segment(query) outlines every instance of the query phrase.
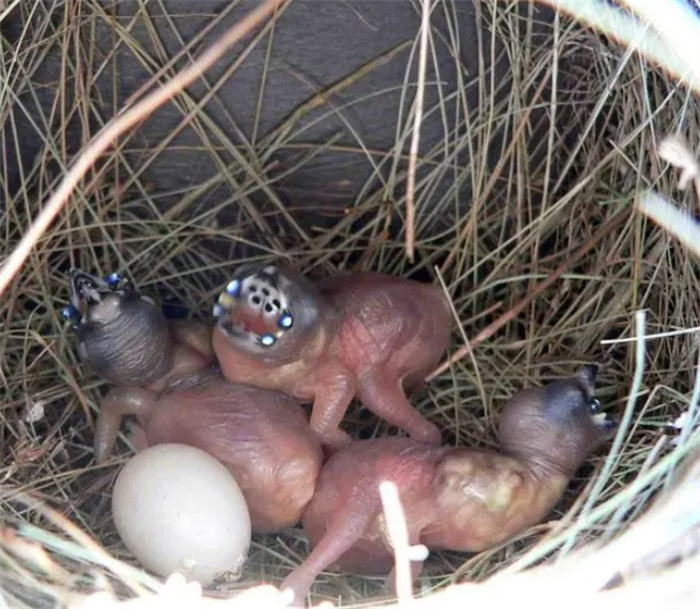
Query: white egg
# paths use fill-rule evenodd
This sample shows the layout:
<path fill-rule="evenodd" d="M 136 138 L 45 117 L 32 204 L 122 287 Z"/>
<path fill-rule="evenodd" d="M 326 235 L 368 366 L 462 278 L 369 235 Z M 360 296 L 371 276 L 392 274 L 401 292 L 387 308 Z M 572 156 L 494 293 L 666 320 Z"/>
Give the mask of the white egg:
<path fill-rule="evenodd" d="M 248 507 L 237 483 L 231 474 L 219 461 L 200 449 L 180 444 L 161 444 L 146 449 L 130 459 L 118 475 L 113 491 L 112 504 L 114 523 L 123 542 L 144 567 L 162 576 L 167 576 L 175 572 L 181 573 L 188 579 L 206 584 L 219 574 L 229 571 L 238 572 L 246 559 L 251 537 L 251 525 Z"/>

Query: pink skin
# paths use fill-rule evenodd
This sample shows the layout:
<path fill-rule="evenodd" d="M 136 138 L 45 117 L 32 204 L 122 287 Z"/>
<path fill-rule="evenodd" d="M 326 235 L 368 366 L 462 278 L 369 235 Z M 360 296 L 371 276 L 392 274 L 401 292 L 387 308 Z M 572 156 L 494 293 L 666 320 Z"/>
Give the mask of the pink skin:
<path fill-rule="evenodd" d="M 76 328 L 80 356 L 115 385 L 103 399 L 95 430 L 95 454 L 98 462 L 104 462 L 112 452 L 123 416 L 136 415 L 140 426 L 133 433 L 138 449 L 161 443 L 183 443 L 205 450 L 225 465 L 236 478 L 247 501 L 254 532 L 277 531 L 298 522 L 313 493 L 322 462 L 321 444 L 309 428 L 307 416 L 297 402 L 283 393 L 230 383 L 214 369 L 215 359 L 211 343 L 211 328 L 192 322 L 166 322 L 160 309 L 153 300 L 139 295 L 129 285 L 111 284 L 77 270 L 71 273 L 71 302 L 80 315 Z"/>
<path fill-rule="evenodd" d="M 465 448 L 435 447 L 407 438 L 387 438 L 356 442 L 334 454 L 323 468 L 314 496 L 303 517 L 303 526 L 313 548 L 309 557 L 283 581 L 281 589 L 290 588 L 294 593 L 296 605 L 300 605 L 318 574 L 331 566 L 362 574 L 389 574 L 393 584 L 393 556 L 387 535 L 378 487 L 381 481 L 392 481 L 397 487 L 407 520 L 409 544 L 421 543 L 432 549 L 478 552 L 505 541 L 542 520 L 561 497 L 571 477 L 589 455 L 613 436 L 616 423 L 592 416 L 596 408 L 593 396 L 593 373 L 585 367 L 579 375 L 553 384 L 547 389 L 529 389 L 516 394 L 505 407 L 500 428 L 501 452 Z M 410 569 L 416 578 L 422 569 L 422 562 L 413 562 Z"/>
<path fill-rule="evenodd" d="M 334 277 L 312 284 L 292 271 L 271 265 L 241 271 L 238 276 L 241 283 L 251 278 L 255 280 L 234 297 L 221 293 L 217 313 L 219 319 L 213 338 L 213 346 L 223 373 L 229 380 L 282 391 L 301 401 L 313 402 L 311 425 L 324 444 L 334 449 L 347 444 L 349 437 L 338 428 L 354 396 L 371 411 L 389 423 L 407 431 L 412 438 L 433 445 L 440 444 L 440 430 L 416 411 L 406 396 L 438 364 L 448 345 L 451 329 L 451 315 L 447 298 L 439 287 L 390 276 L 371 273 Z M 277 330 L 285 308 L 295 320 L 290 330 Z M 275 343 L 265 347 L 259 340 L 262 335 L 277 332 Z M 262 290 L 268 293 L 256 310 L 252 301 Z M 276 306 L 267 315 L 262 308 L 271 302 Z M 247 291 L 253 284 L 255 292 Z"/>
<path fill-rule="evenodd" d="M 321 445 L 309 428 L 306 415 L 295 401 L 284 394 L 243 385 L 234 385 L 213 371 L 190 374 L 180 382 L 160 393 L 138 387 L 117 387 L 109 391 L 102 404 L 96 434 L 101 460 L 106 456 L 106 447 L 112 444 L 123 414 L 136 414 L 140 425 L 136 433 L 139 450 L 151 445 L 174 442 L 195 446 L 211 454 L 229 469 L 240 486 L 249 508 L 253 530 L 262 533 L 278 531 L 297 523 L 312 496 L 322 463 Z"/>
<path fill-rule="evenodd" d="M 167 335 L 160 339 L 167 344 L 168 359 L 167 366 L 162 375 L 146 384 L 131 383 L 125 376 L 116 374 L 122 382 L 111 388 L 102 401 L 95 431 L 94 449 L 97 462 L 102 463 L 112 454 L 123 416 L 135 414 L 143 418 L 147 416 L 167 389 L 204 372 L 214 364 L 215 360 L 211 346 L 211 330 L 203 325 L 191 322 L 176 322 L 167 325 Z M 137 429 L 137 437 L 144 438 Z M 122 364 L 124 358 L 120 358 L 117 363 Z"/>

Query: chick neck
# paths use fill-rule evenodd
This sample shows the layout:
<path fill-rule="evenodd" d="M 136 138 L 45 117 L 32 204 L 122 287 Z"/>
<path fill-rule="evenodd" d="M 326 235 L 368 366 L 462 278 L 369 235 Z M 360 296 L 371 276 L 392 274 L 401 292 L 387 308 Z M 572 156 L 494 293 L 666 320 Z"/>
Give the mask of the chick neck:
<path fill-rule="evenodd" d="M 316 367 L 316 363 L 323 355 L 328 353 L 333 342 L 333 338 L 337 333 L 338 322 L 336 313 L 326 299 L 318 296 L 318 314 L 316 322 L 304 338 L 295 337 L 293 345 L 286 345 L 282 349 L 282 344 L 267 358 L 261 359 L 265 364 L 276 368 L 284 366 L 301 366 L 311 373 Z"/>
<path fill-rule="evenodd" d="M 521 463 L 531 474 L 534 479 L 541 481 L 556 479 L 561 479 L 566 481 L 570 480 L 574 472 L 570 467 L 566 467 L 561 464 L 561 460 L 553 457 L 546 452 L 541 450 L 541 444 L 525 441 L 520 442 L 501 443 L 500 448 L 501 453 Z"/>

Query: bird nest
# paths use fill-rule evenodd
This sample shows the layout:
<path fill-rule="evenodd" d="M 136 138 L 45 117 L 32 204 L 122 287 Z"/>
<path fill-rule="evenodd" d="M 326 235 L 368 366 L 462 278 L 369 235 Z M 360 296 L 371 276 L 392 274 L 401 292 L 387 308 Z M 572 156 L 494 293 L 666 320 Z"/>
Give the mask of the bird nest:
<path fill-rule="evenodd" d="M 408 3 L 410 36 L 368 59 L 359 44 L 354 68 L 336 79 L 322 68 L 340 61 L 327 46 L 336 29 L 303 29 L 313 4 L 316 19 L 369 29 L 376 40 L 400 22 L 399 13 L 377 25 L 373 3 L 204 3 L 67 0 L 60 2 L 0 2 L 2 45 L 2 277 L 0 488 L 0 605 L 15 607 L 111 606 L 114 602 L 152 607 L 187 598 L 189 605 L 247 606 L 281 603 L 273 588 L 307 555 L 307 544 L 299 528 L 254 538 L 242 577 L 203 591 L 174 577 L 165 583 L 140 570 L 115 533 L 110 511 L 111 484 L 132 450 L 124 436 L 113 459 L 98 467 L 91 452 L 95 414 L 107 386 L 78 361 L 72 337 L 58 313 L 68 300 L 66 271 L 74 265 L 95 273 L 121 272 L 162 302 L 172 316 L 205 316 L 234 269 L 243 262 L 282 259 L 314 277 L 368 269 L 440 283 L 450 296 L 455 322 L 450 352 L 414 402 L 452 444 L 494 447 L 498 410 L 516 390 L 568 374 L 585 362 L 599 363 L 599 398 L 623 422 L 614 442 L 579 471 L 549 519 L 508 542 L 478 554 L 433 553 L 419 582 L 418 603 L 560 605 L 692 606 L 698 600 L 700 360 L 700 262 L 697 218 L 700 211 L 698 64 L 684 64 L 683 42 L 694 16 L 676 22 L 678 47 L 611 3 L 581 2 L 580 14 L 551 12 L 546 2 Z M 318 578 L 311 600 L 362 606 L 390 602 L 380 579 L 328 572 Z M 355 437 L 383 436 L 394 431 L 355 405 L 343 425 Z M 371 106 L 393 94 L 389 146 L 375 138 Z M 312 75 L 295 68 L 294 59 L 306 55 L 323 67 Z M 284 56 L 274 41 L 295 39 L 299 57 Z M 291 111 L 265 113 L 282 97 Z M 432 6 L 428 29 L 421 30 L 421 11 Z M 395 84 L 384 82 L 389 67 L 402 76 Z M 285 99 L 290 81 L 302 85 Z M 246 17 L 257 6 L 258 21 Z"/>

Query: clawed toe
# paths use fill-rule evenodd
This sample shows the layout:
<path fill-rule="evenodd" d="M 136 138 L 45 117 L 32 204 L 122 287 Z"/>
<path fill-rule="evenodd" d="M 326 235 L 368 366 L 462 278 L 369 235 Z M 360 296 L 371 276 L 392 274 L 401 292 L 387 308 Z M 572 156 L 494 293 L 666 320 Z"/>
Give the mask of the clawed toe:
<path fill-rule="evenodd" d="M 410 435 L 412 438 L 430 445 L 437 446 L 441 445 L 442 440 L 441 433 L 438 427 L 428 422 L 425 427 L 425 428 Z"/>

